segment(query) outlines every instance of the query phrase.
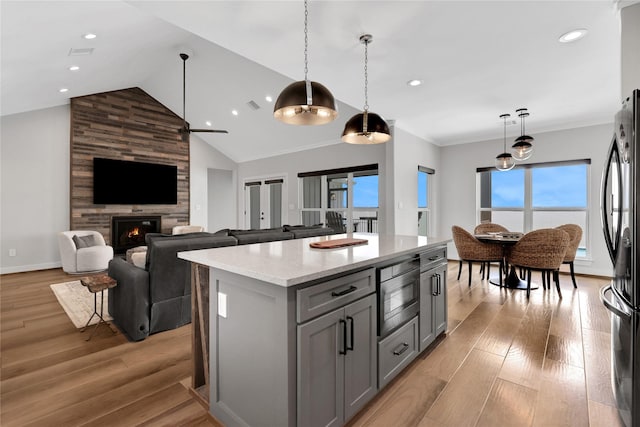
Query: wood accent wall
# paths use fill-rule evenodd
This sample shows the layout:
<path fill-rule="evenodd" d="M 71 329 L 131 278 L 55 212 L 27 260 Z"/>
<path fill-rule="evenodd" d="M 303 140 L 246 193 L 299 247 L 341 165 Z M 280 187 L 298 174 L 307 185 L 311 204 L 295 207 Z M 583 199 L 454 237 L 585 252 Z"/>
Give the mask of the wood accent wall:
<path fill-rule="evenodd" d="M 109 244 L 111 237 L 111 217 L 123 215 L 161 215 L 162 232 L 169 233 L 174 225 L 187 225 L 189 221 L 189 142 L 183 142 L 178 131 L 182 126 L 182 119 L 138 87 L 74 98 L 71 99 L 71 133 L 70 226 L 72 230 L 89 229 L 101 232 Z M 93 205 L 93 161 L 94 157 L 172 165 L 176 165 L 178 169 L 178 192 L 176 205 Z"/>

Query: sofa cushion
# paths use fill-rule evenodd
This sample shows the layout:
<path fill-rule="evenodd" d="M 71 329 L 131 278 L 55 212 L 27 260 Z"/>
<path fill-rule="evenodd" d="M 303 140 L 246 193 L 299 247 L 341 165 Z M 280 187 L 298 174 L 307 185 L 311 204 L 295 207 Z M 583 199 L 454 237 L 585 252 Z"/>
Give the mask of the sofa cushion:
<path fill-rule="evenodd" d="M 139 268 L 144 269 L 146 268 L 146 252 L 136 252 L 131 255 L 130 259 L 130 263 Z"/>
<path fill-rule="evenodd" d="M 310 237 L 322 236 L 336 234 L 333 229 L 321 226 L 310 226 L 298 225 L 294 226 L 286 225 L 282 228 L 293 233 L 295 239 Z"/>
<path fill-rule="evenodd" d="M 214 233 L 212 233 L 216 236 L 228 236 L 230 231 L 227 227 L 227 229 L 223 229 L 219 230 Z"/>
<path fill-rule="evenodd" d="M 72 239 L 77 249 L 85 248 L 93 246 L 96 246 L 96 242 L 93 236 L 94 235 L 89 235 L 83 236 L 73 235 Z"/>
<path fill-rule="evenodd" d="M 229 235 L 234 237 L 238 240 L 238 245 L 267 242 L 282 240 L 289 240 L 294 238 L 293 233 L 283 231 L 281 227 L 277 228 L 242 230 L 229 230 Z"/>
<path fill-rule="evenodd" d="M 234 237 L 217 236 L 204 232 L 176 235 L 166 235 L 155 233 L 148 233 L 145 237 L 147 248 L 146 268 L 149 272 L 150 290 L 150 304 L 190 294 L 191 287 L 190 278 L 190 263 L 177 257 L 178 252 L 193 250 L 236 245 L 237 241 Z"/>

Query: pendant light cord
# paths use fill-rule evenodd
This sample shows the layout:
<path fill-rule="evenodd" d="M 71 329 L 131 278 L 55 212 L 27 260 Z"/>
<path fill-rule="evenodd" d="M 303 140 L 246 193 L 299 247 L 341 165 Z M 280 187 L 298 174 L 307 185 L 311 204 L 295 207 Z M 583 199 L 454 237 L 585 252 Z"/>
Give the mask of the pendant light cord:
<path fill-rule="evenodd" d="M 508 116 L 506 114 L 504 117 L 504 124 L 503 128 L 504 130 L 503 134 L 504 148 L 503 147 L 505 154 L 506 152 L 506 120 Z"/>
<path fill-rule="evenodd" d="M 305 38 L 304 45 L 304 64 L 305 62 L 304 71 L 305 81 L 309 80 L 308 79 L 308 4 L 307 0 L 305 0 L 304 3 L 305 10 L 304 25 L 304 40 Z"/>
<path fill-rule="evenodd" d="M 369 40 L 364 40 L 365 50 L 364 72 L 364 74 L 365 79 L 364 80 L 365 86 L 364 87 L 365 103 L 364 104 L 364 111 L 368 111 L 369 106 L 368 103 L 368 48 Z"/>

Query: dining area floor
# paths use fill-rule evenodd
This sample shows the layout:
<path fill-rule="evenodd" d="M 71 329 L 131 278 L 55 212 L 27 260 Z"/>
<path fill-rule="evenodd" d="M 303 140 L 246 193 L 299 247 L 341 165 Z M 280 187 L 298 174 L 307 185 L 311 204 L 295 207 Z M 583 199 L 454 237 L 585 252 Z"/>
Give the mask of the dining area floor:
<path fill-rule="evenodd" d="M 475 264 L 470 288 L 465 265 L 458 281 L 458 261 L 449 261 L 447 278 L 449 323 L 447 333 L 420 356 L 350 422 L 349 426 L 573 426 L 623 426 L 618 417 L 610 381 L 610 317 L 599 299 L 599 289 L 609 281 L 605 278 L 577 276 L 578 288 L 574 288 L 569 275 L 560 273 L 561 299 L 554 288 L 533 290 L 528 300 L 525 291 L 501 288 L 483 280 Z M 541 283 L 540 273 L 534 273 L 532 280 Z"/>

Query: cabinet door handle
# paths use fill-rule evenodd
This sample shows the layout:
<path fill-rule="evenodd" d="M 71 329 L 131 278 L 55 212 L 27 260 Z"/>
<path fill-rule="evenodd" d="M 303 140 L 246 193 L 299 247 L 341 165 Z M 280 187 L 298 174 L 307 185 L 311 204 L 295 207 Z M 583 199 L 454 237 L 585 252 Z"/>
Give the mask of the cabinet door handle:
<path fill-rule="evenodd" d="M 431 291 L 432 296 L 437 296 L 438 294 L 437 279 L 435 283 L 435 288 L 434 285 L 434 279 L 436 279 L 436 275 L 432 275 L 434 276 L 431 276 L 431 287 L 432 293 Z"/>
<path fill-rule="evenodd" d="M 340 355 L 346 355 L 347 353 L 347 337 L 346 322 L 344 319 L 340 319 L 339 322 L 342 326 L 343 338 L 343 349 L 339 350 Z"/>
<path fill-rule="evenodd" d="M 409 344 L 405 342 L 404 341 L 395 351 L 394 349 L 393 354 L 397 356 L 402 354 L 408 350 L 409 346 Z"/>
<path fill-rule="evenodd" d="M 334 297 L 342 296 L 353 292 L 357 290 L 358 289 L 357 287 L 352 285 L 349 288 L 339 292 L 335 292 L 335 291 L 331 293 L 331 296 Z"/>
<path fill-rule="evenodd" d="M 346 347 L 346 351 L 350 351 L 349 350 L 353 351 L 354 349 L 354 321 L 353 317 L 349 316 L 346 317 L 348 323 L 349 321 L 350 323 L 350 345 Z"/>
<path fill-rule="evenodd" d="M 437 280 L 437 295 L 440 295 L 441 293 L 441 276 L 438 272 L 438 274 L 436 274 Z"/>

